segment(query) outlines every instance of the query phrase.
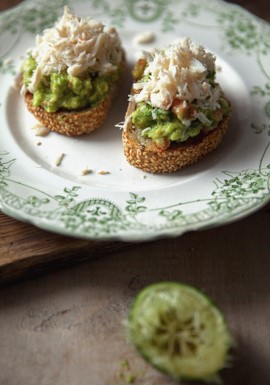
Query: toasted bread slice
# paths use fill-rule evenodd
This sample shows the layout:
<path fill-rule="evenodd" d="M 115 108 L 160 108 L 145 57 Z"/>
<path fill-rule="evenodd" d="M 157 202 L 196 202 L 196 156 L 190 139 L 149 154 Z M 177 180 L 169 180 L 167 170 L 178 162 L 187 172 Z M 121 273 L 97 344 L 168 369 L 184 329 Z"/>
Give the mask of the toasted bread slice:
<path fill-rule="evenodd" d="M 161 151 L 142 141 L 137 129 L 132 123 L 130 116 L 135 107 L 134 102 L 130 102 L 129 105 L 126 116 L 126 122 L 122 134 L 123 147 L 125 156 L 130 164 L 146 172 L 157 173 L 167 173 L 179 170 L 198 161 L 204 156 L 214 150 L 220 143 L 228 129 L 229 118 L 228 116 L 223 118 L 215 129 L 205 134 L 203 132 L 196 137 L 189 139 L 185 142 L 172 144 L 165 150 Z"/>
<path fill-rule="evenodd" d="M 111 107 L 112 100 L 116 90 L 113 91 L 100 103 L 94 107 L 87 108 L 77 111 L 72 111 L 62 110 L 52 113 L 47 111 L 41 107 L 34 107 L 32 103 L 33 97 L 32 93 L 26 92 L 25 99 L 28 109 L 36 118 L 36 119 L 49 129 L 56 132 L 69 136 L 77 136 L 90 133 L 101 125 L 105 120 Z"/>
<path fill-rule="evenodd" d="M 121 65 L 121 71 L 119 79 L 114 85 L 103 101 L 102 101 L 95 106 L 82 109 L 69 111 L 70 110 L 59 110 L 55 112 L 47 112 L 43 107 L 33 107 L 33 96 L 30 92 L 26 92 L 24 98 L 28 109 L 36 118 L 40 122 L 50 130 L 69 136 L 77 136 L 89 133 L 101 126 L 105 120 L 111 108 L 112 102 L 118 92 L 125 66 L 125 56 L 123 51 L 123 61 Z"/>

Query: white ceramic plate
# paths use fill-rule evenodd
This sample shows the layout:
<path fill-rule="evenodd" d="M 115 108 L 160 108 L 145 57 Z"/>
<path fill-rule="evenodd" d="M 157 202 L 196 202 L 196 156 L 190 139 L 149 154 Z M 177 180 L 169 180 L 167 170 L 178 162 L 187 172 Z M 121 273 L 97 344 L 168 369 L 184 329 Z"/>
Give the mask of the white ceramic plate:
<path fill-rule="evenodd" d="M 106 239 L 143 240 L 163 236 L 179 235 L 186 231 L 224 224 L 243 217 L 257 210 L 269 200 L 270 144 L 270 32 L 269 25 L 236 6 L 216 0 L 173 0 L 115 0 L 69 1 L 55 0 L 48 5 L 47 0 L 25 1 L 19 6 L 0 15 L 0 205 L 3 212 L 20 220 L 28 221 L 39 227 L 56 232 L 77 237 Z M 162 47 L 185 36 L 190 37 L 216 54 L 218 67 L 218 79 L 233 106 L 233 116 L 228 134 L 218 149 L 197 164 L 177 173 L 162 175 L 147 174 L 129 165 L 122 152 L 121 131 L 114 126 L 124 119 L 131 78 L 128 70 L 120 93 L 106 122 L 99 130 L 87 136 L 76 138 L 69 138 L 53 133 L 45 137 L 36 137 L 33 128 L 35 121 L 26 108 L 15 86 L 15 79 L 27 49 L 34 44 L 35 35 L 53 22 L 63 12 L 63 5 L 68 3 L 76 13 L 82 16 L 88 15 L 118 28 L 127 56 L 130 69 L 134 63 L 138 52 L 156 47 Z M 133 42 L 136 34 L 153 31 L 156 39 L 150 43 L 140 44 Z M 55 165 L 56 160 L 61 153 L 65 154 L 60 166 Z M 93 170 L 90 174 L 82 176 L 82 171 L 87 168 Z M 110 172 L 101 176 L 100 171 Z"/>

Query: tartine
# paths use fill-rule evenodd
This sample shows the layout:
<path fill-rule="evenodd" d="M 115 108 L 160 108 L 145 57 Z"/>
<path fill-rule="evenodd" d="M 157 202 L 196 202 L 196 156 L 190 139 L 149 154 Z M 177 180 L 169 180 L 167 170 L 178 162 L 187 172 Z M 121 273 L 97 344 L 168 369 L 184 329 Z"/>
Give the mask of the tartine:
<path fill-rule="evenodd" d="M 42 34 L 36 37 L 36 45 L 27 51 L 27 56 L 21 67 L 21 79 L 22 85 L 21 92 L 29 110 L 40 122 L 53 131 L 70 136 L 80 135 L 91 132 L 100 126 L 106 118 L 111 107 L 112 101 L 119 87 L 121 78 L 125 65 L 125 55 L 117 31 L 113 28 L 106 28 L 101 22 L 88 18 L 81 18 L 72 13 L 69 8 L 65 6 L 63 15 L 52 28 L 45 29 Z"/>
<path fill-rule="evenodd" d="M 219 145 L 227 131 L 231 112 L 231 105 L 216 80 L 215 56 L 200 45 L 185 37 L 183 40 L 164 49 L 144 53 L 144 57 L 138 60 L 133 70 L 134 81 L 132 88 L 122 134 L 124 153 L 130 164 L 147 172 L 157 173 L 172 172 L 183 168 L 196 162 L 213 150 Z"/>

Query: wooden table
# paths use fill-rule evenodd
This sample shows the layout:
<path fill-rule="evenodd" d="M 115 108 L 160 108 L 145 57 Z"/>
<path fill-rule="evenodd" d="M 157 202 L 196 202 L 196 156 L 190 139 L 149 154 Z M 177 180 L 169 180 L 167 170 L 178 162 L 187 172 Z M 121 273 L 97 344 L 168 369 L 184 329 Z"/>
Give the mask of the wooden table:
<path fill-rule="evenodd" d="M 233 367 L 223 371 L 224 385 L 270 385 L 270 260 L 269 256 L 270 212 L 265 209 L 238 222 L 213 229 L 187 233 L 181 237 L 131 245 L 120 242 L 94 242 L 67 238 L 40 230 L 0 214 L 0 260 L 7 258 L 13 263 L 0 270 L 2 282 L 6 281 L 5 286 L 0 289 L 0 385 L 125 385 L 129 374 L 135 374 L 135 385 L 172 385 L 176 383 L 152 369 L 137 355 L 125 340 L 123 323 L 131 303 L 138 290 L 148 284 L 163 280 L 183 281 L 201 288 L 214 298 L 224 312 L 237 344 Z M 240 1 L 236 1 L 265 19 L 270 20 L 270 10 L 268 1 Z M 0 10 L 19 1 L 2 1 Z M 128 359 L 130 369 L 120 363 Z M 23 282 L 13 279 L 24 276 Z"/>

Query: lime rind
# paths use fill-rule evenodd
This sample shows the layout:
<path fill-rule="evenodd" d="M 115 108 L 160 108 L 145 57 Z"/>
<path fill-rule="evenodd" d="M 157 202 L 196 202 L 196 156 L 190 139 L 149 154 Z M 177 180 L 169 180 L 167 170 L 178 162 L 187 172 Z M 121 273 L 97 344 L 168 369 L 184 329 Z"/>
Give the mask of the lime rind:
<path fill-rule="evenodd" d="M 208 296 L 196 288 L 176 282 L 164 282 L 148 286 L 138 294 L 130 310 L 128 322 L 128 333 L 129 339 L 143 357 L 158 369 L 175 378 L 195 380 L 218 380 L 218 372 L 226 366 L 229 350 L 231 346 L 231 338 L 223 314 Z"/>

